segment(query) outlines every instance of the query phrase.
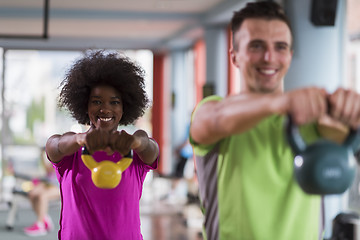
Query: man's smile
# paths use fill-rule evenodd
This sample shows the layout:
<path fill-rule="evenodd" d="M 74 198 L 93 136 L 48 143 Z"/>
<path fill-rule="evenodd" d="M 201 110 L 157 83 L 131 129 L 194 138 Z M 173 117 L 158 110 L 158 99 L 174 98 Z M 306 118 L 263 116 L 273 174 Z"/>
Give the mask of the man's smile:
<path fill-rule="evenodd" d="M 257 71 L 264 75 L 269 75 L 267 76 L 273 75 L 278 72 L 277 71 L 276 69 L 272 69 L 258 68 Z"/>

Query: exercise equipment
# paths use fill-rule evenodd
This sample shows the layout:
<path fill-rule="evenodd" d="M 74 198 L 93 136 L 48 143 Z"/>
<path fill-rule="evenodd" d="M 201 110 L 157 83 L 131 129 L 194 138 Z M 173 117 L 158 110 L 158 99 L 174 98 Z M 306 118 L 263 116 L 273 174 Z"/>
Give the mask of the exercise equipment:
<path fill-rule="evenodd" d="M 9 210 L 6 221 L 6 229 L 9 230 L 13 230 L 14 228 L 15 220 L 17 216 L 19 207 L 19 202 L 20 202 L 22 198 L 27 198 L 28 196 L 28 192 L 33 188 L 33 184 L 32 181 L 25 181 L 19 186 L 13 188 L 12 192 L 13 196 L 11 201 L 8 202 Z"/>
<path fill-rule="evenodd" d="M 129 167 L 133 160 L 132 158 L 131 151 L 119 161 L 115 163 L 108 160 L 104 160 L 100 162 L 95 161 L 86 148 L 87 147 L 83 147 L 81 156 L 82 160 L 86 166 L 91 172 L 91 177 L 93 182 L 98 188 L 107 189 L 111 189 L 116 187 L 120 183 L 123 172 Z"/>
<path fill-rule="evenodd" d="M 332 222 L 332 233 L 331 240 L 355 240 L 360 239 L 360 217 L 358 213 L 354 212 L 340 212 L 340 213 L 336 215 Z"/>
<path fill-rule="evenodd" d="M 51 184 L 50 180 L 46 177 L 36 177 L 21 173 L 14 173 L 14 177 L 16 180 L 16 185 L 13 187 L 12 192 L 13 196 L 10 202 L 8 202 L 9 210 L 6 220 L 6 230 L 13 230 L 14 228 L 15 222 L 18 217 L 19 213 L 19 209 L 23 204 L 20 203 L 25 199 L 27 200 L 29 192 L 33 189 L 33 187 L 41 182 L 47 184 Z M 53 204 L 56 206 L 60 206 L 60 200 L 50 201 L 49 204 Z"/>
<path fill-rule="evenodd" d="M 353 153 L 359 148 L 360 142 L 359 131 L 351 130 L 348 135 L 343 144 L 338 144 L 332 141 L 322 138 L 311 144 L 307 145 L 300 134 L 298 126 L 294 124 L 291 116 L 288 116 L 285 125 L 285 130 L 288 142 L 295 154 L 294 163 L 294 173 L 296 180 L 303 191 L 309 194 L 317 194 L 321 195 L 334 194 L 339 194 L 345 192 L 350 186 L 353 181 L 356 171 L 356 161 Z"/>

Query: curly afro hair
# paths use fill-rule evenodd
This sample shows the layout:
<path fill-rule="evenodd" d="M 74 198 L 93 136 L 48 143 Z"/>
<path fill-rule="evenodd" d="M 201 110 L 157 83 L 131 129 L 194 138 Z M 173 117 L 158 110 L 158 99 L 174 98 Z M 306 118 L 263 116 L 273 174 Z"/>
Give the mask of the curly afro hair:
<path fill-rule="evenodd" d="M 145 110 L 148 106 L 149 100 L 144 89 L 145 88 L 144 79 L 144 72 L 142 68 L 133 62 L 127 57 L 118 53 L 107 53 L 103 50 L 89 52 L 82 58 L 76 61 L 67 72 L 64 79 L 61 83 L 62 88 L 59 97 L 59 107 L 68 109 L 73 117 L 81 124 L 90 124 L 90 120 L 87 113 L 89 96 L 92 88 L 101 85 L 108 85 L 114 87 L 121 95 L 123 107 L 123 116 L 118 125 L 127 125 L 132 123 L 144 114 Z"/>

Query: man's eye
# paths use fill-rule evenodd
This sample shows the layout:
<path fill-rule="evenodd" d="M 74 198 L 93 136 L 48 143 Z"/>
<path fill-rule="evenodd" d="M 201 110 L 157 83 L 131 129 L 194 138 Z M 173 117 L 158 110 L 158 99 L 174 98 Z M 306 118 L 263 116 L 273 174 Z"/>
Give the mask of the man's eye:
<path fill-rule="evenodd" d="M 259 43 L 254 43 L 250 45 L 250 49 L 255 50 L 259 50 L 263 49 L 263 45 Z"/>
<path fill-rule="evenodd" d="M 284 50 L 287 50 L 288 48 L 288 46 L 284 44 L 280 44 L 282 45 L 277 45 L 276 48 L 278 50 L 282 50 L 280 51 Z"/>

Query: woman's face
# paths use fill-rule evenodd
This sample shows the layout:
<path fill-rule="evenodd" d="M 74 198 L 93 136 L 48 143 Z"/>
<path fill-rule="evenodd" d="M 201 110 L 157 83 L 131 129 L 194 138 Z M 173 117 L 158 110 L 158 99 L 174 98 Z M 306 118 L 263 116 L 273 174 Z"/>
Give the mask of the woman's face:
<path fill-rule="evenodd" d="M 91 124 L 104 130 L 112 131 L 117 129 L 118 126 L 123 114 L 123 107 L 121 97 L 118 91 L 114 88 L 110 86 L 104 85 L 95 86 L 91 91 L 88 104 L 88 113 L 90 120 Z"/>

